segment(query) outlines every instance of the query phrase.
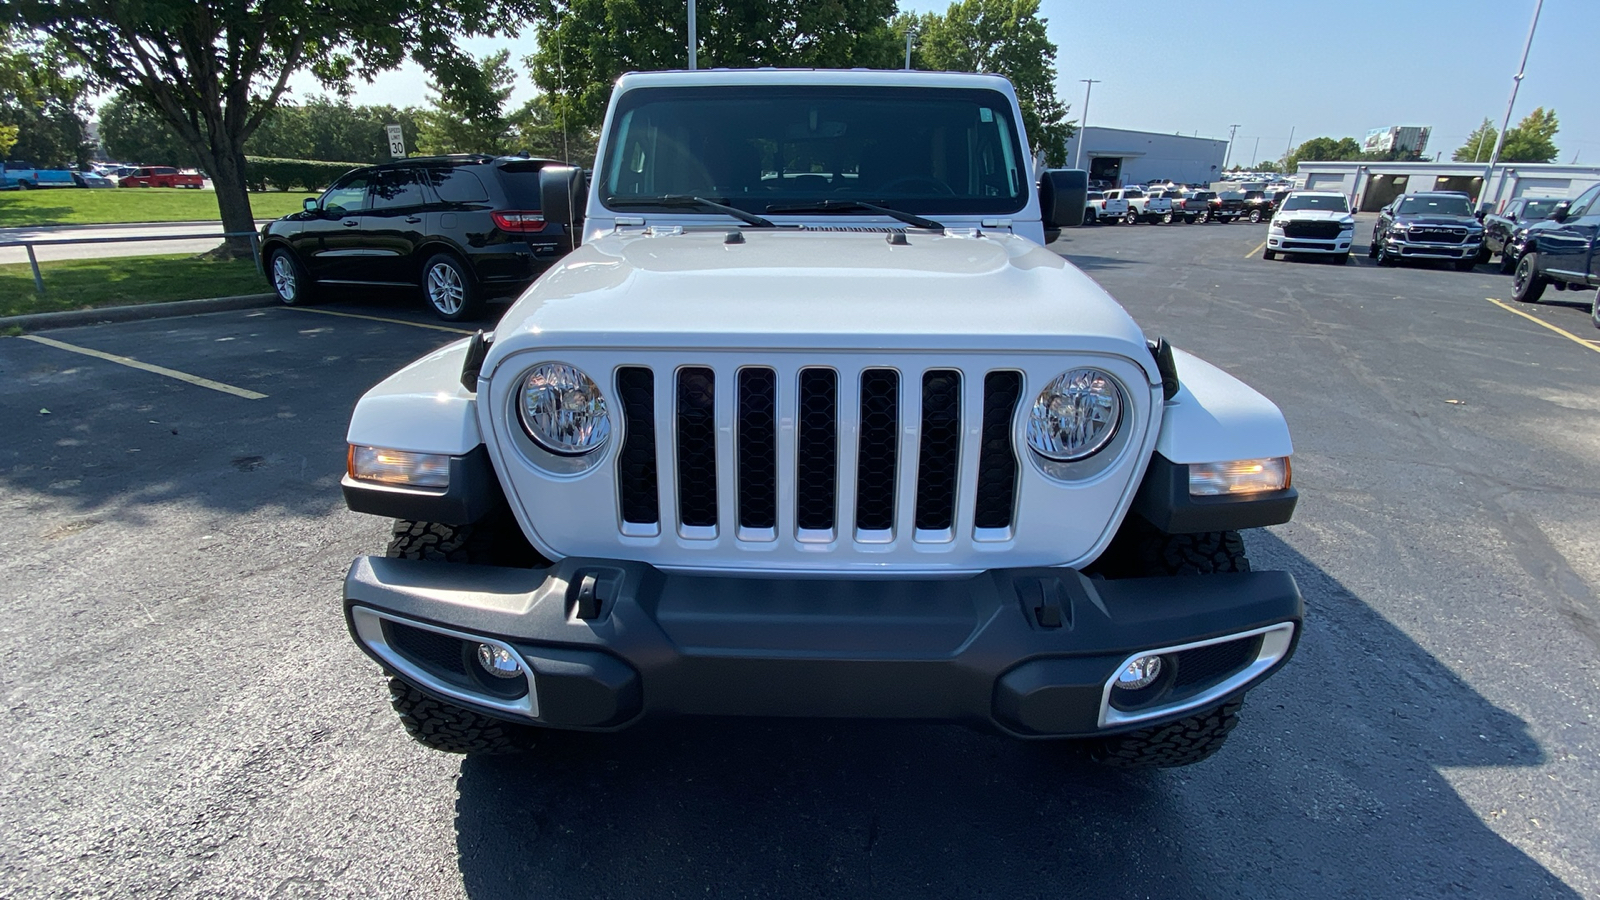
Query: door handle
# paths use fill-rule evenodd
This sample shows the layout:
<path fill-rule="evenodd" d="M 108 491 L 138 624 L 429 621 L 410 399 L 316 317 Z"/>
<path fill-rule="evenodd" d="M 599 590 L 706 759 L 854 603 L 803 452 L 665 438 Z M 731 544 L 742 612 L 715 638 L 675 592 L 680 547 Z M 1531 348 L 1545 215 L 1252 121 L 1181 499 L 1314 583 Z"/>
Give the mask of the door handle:
<path fill-rule="evenodd" d="M 353 227 L 359 224 L 359 220 L 357 219 L 350 218 L 342 221 L 341 224 L 346 227 Z"/>
<path fill-rule="evenodd" d="M 408 216 L 403 220 L 409 224 L 414 224 L 418 223 L 422 221 L 421 217 L 415 216 Z"/>

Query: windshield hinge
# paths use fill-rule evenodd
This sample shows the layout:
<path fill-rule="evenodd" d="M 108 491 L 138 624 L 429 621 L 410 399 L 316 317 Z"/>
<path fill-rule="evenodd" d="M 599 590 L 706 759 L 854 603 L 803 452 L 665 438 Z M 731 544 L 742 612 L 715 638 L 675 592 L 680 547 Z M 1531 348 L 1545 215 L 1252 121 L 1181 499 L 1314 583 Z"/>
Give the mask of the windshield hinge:
<path fill-rule="evenodd" d="M 617 216 L 614 221 L 614 225 L 616 228 L 645 226 L 647 220 L 643 217 L 627 216 Z"/>
<path fill-rule="evenodd" d="M 1008 218 L 986 218 L 981 221 L 981 227 L 988 228 L 999 229 L 1003 228 L 1008 230 L 1012 228 L 1012 219 Z"/>

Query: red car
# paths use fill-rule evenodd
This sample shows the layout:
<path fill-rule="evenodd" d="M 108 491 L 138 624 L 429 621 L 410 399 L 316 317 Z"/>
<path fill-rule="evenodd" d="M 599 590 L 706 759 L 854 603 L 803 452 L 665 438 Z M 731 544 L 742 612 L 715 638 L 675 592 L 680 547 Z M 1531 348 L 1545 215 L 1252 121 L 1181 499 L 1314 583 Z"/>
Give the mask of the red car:
<path fill-rule="evenodd" d="M 202 189 L 204 185 L 203 175 L 181 173 L 174 167 L 143 167 L 136 169 L 134 173 L 120 177 L 118 187 L 157 187 Z"/>

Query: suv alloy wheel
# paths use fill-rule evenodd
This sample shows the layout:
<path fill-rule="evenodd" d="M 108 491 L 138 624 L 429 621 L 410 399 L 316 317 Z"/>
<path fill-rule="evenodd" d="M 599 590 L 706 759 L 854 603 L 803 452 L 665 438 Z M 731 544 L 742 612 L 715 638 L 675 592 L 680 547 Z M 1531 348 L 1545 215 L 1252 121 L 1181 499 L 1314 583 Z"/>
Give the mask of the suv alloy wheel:
<path fill-rule="evenodd" d="M 476 317 L 480 314 L 481 300 L 469 274 L 455 257 L 441 253 L 430 258 L 424 266 L 423 289 L 425 299 L 437 315 L 448 321 L 459 321 Z"/>

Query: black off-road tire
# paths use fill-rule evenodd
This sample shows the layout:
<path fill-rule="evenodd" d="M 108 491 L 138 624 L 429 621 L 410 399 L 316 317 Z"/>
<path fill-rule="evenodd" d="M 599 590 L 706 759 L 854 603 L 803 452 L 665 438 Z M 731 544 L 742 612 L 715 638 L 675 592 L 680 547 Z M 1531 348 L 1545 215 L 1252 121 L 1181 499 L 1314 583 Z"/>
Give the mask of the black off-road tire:
<path fill-rule="evenodd" d="M 385 556 L 393 558 L 514 567 L 531 567 L 548 564 L 527 542 L 516 523 L 508 513 L 502 512 L 488 517 L 479 523 L 461 526 L 406 520 L 395 520 Z"/>
<path fill-rule="evenodd" d="M 1270 249 L 1263 249 L 1263 259 L 1268 260 L 1273 260 L 1277 257 L 1277 252 Z"/>
<path fill-rule="evenodd" d="M 1519 257 L 1513 272 L 1513 285 L 1512 297 L 1517 303 L 1536 303 L 1542 297 L 1548 282 L 1539 272 L 1539 254 L 1534 249 L 1525 252 Z"/>
<path fill-rule="evenodd" d="M 391 703 L 407 732 L 416 741 L 432 749 L 450 753 L 480 755 L 504 755 L 526 752 L 533 747 L 535 728 L 488 717 L 434 698 L 396 678 L 390 678 L 388 685 Z"/>
<path fill-rule="evenodd" d="M 1089 574 L 1107 578 L 1133 578 L 1251 571 L 1243 539 L 1236 530 L 1193 534 L 1166 534 L 1136 516 L 1129 516 L 1108 549 L 1088 570 Z"/>
<path fill-rule="evenodd" d="M 1164 725 L 1092 740 L 1087 747 L 1088 757 L 1095 762 L 1110 767 L 1127 769 L 1180 767 L 1200 762 L 1212 756 L 1224 746 L 1228 735 L 1238 724 L 1243 701 L 1236 699 L 1222 705 Z"/>

